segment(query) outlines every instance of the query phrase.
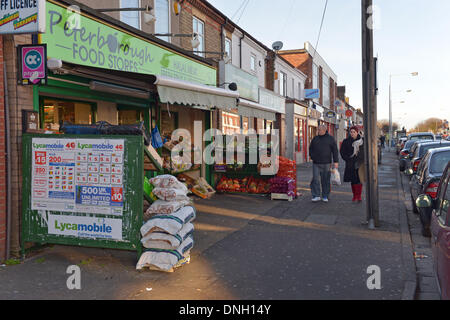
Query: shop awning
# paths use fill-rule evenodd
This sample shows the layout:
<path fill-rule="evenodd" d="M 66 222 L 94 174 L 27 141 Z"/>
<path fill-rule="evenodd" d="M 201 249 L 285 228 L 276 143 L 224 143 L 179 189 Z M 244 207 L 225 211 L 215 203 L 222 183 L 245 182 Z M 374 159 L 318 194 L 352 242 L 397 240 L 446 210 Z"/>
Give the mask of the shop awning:
<path fill-rule="evenodd" d="M 252 117 L 261 119 L 265 119 L 271 121 L 275 121 L 276 119 L 276 114 L 272 111 L 270 111 L 267 109 L 262 105 L 252 101 L 240 98 L 239 100 L 238 113 L 240 115 L 246 117 Z"/>
<path fill-rule="evenodd" d="M 182 81 L 163 76 L 155 76 L 156 79 L 154 83 L 156 85 L 159 96 L 162 103 L 179 104 L 193 106 L 198 106 L 210 108 L 214 107 L 226 110 L 236 109 L 237 105 L 237 99 L 240 97 L 238 92 L 215 87 Z"/>

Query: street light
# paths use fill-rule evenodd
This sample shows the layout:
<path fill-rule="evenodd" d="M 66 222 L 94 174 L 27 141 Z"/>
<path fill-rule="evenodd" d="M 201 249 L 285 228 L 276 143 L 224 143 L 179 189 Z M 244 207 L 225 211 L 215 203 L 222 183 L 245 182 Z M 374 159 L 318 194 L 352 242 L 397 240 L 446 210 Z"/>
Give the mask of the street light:
<path fill-rule="evenodd" d="M 393 75 L 393 74 L 390 75 L 389 90 L 389 148 L 391 148 L 392 144 L 393 133 L 392 126 L 392 79 L 393 77 L 402 76 L 407 76 L 409 75 L 414 77 L 419 75 L 419 73 L 417 72 L 411 72 L 413 73 L 403 74 L 397 74 Z M 412 92 L 412 90 L 408 90 L 407 92 Z"/>

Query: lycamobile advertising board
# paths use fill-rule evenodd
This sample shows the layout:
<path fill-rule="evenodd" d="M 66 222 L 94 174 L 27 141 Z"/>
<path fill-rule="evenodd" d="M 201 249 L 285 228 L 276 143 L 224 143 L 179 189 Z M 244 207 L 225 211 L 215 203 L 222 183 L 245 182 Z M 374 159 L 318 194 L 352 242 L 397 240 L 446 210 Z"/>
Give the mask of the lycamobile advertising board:
<path fill-rule="evenodd" d="M 59 244 L 130 250 L 142 252 L 142 245 L 140 241 L 140 229 L 143 223 L 144 141 L 142 136 L 111 136 L 87 135 L 82 137 L 75 135 L 62 135 L 24 134 L 22 141 L 23 173 L 22 208 L 22 234 L 21 238 L 23 255 L 26 242 Z"/>
<path fill-rule="evenodd" d="M 40 43 L 47 43 L 48 57 L 57 59 L 76 64 L 107 69 L 146 74 L 161 75 L 190 82 L 216 86 L 216 69 L 190 59 L 124 32 L 66 8 L 47 1 L 46 12 L 46 32 L 40 36 Z"/>

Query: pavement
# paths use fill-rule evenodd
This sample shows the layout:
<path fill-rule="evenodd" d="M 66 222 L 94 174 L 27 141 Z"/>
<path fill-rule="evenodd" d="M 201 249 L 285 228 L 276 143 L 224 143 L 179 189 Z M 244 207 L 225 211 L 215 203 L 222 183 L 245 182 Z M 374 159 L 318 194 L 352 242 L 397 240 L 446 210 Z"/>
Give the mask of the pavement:
<path fill-rule="evenodd" d="M 329 203 L 312 203 L 308 185 L 312 176 L 311 163 L 298 166 L 298 189 L 303 195 L 293 201 L 272 201 L 266 196 L 218 195 L 208 200 L 195 200 L 198 216 L 195 222 L 195 246 L 191 254 L 191 262 L 172 273 L 134 270 L 137 260 L 136 252 L 52 245 L 33 251 L 18 265 L 0 266 L 0 299 L 82 299 L 95 300 L 112 299 L 147 300 L 414 300 L 419 289 L 432 281 L 417 274 L 418 261 L 414 257 L 418 243 L 411 235 L 410 228 L 411 221 L 395 154 L 385 151 L 379 174 L 380 208 L 380 227 L 373 231 L 361 224 L 365 217 L 365 201 L 360 204 L 352 203 L 351 185 L 334 186 Z M 67 284 L 71 274 L 66 271 L 70 265 L 79 265 L 81 272 L 81 289 L 69 290 Z M 340 169 L 343 177 L 343 164 Z"/>

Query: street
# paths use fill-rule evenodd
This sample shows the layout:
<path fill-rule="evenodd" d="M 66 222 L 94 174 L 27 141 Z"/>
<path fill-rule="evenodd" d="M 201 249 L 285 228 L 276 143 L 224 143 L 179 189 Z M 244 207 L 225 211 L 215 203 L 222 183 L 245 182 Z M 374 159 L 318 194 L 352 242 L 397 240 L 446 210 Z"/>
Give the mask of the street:
<path fill-rule="evenodd" d="M 372 232 L 361 224 L 365 216 L 365 204 L 352 204 L 350 185 L 334 186 L 329 203 L 312 203 L 309 188 L 309 182 L 312 176 L 310 164 L 298 166 L 298 188 L 303 195 L 293 202 L 273 201 L 261 196 L 217 195 L 211 200 L 196 201 L 198 216 L 196 220 L 195 245 L 191 255 L 191 263 L 169 274 L 152 271 L 137 272 L 135 268 L 136 256 L 133 252 L 63 246 L 49 246 L 29 254 L 20 265 L 0 266 L 0 299 L 90 299 L 212 300 L 395 300 L 416 298 L 416 269 L 408 223 L 407 210 L 395 153 L 384 152 L 382 164 L 379 171 L 380 211 L 380 228 Z M 69 290 L 66 284 L 70 275 L 65 272 L 70 265 L 78 265 L 81 270 L 81 290 Z M 380 267 L 379 288 L 369 289 L 373 267 Z M 344 164 L 340 164 L 341 176 Z"/>

